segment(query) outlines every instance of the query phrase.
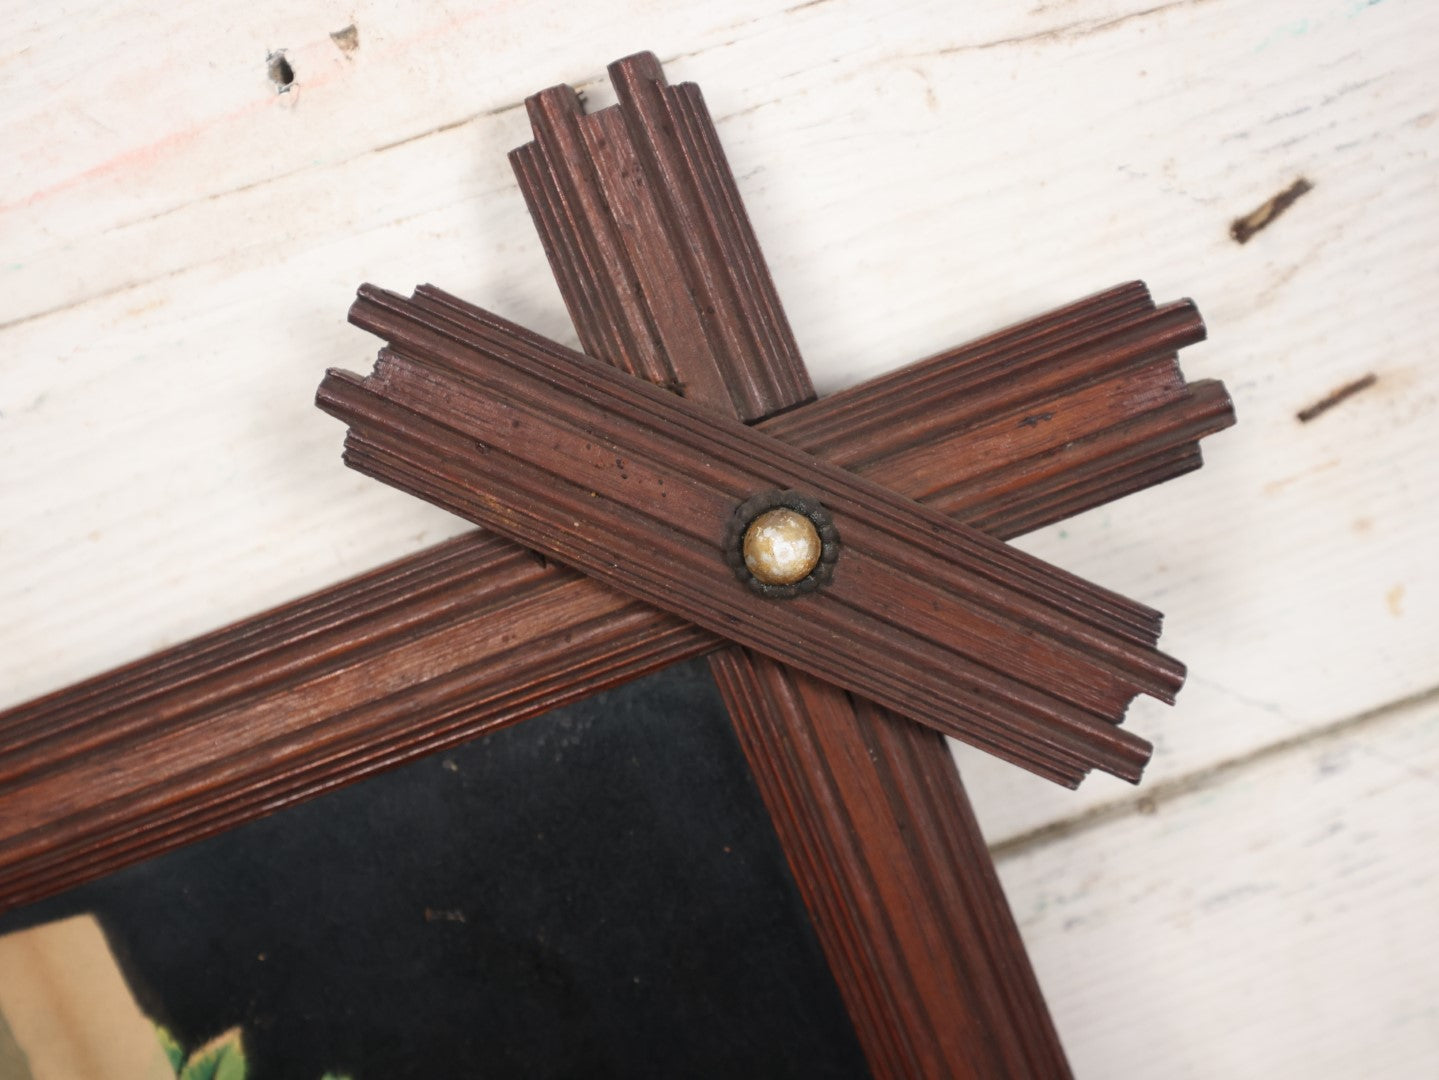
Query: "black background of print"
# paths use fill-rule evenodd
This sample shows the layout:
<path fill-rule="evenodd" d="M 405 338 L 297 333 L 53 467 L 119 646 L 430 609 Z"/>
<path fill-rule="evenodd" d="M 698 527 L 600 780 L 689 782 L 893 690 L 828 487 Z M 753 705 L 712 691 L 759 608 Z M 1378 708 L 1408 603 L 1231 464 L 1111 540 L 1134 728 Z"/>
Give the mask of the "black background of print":
<path fill-rule="evenodd" d="M 862 1077 L 868 1072 L 757 792 L 703 661 L 694 661 L 201 842 L 0 919 L 0 932 L 82 911 L 95 910 L 142 1008 L 190 1048 L 237 1024 L 242 1027 L 253 1080 L 316 1080 L 328 1070 L 367 1080 L 397 1077 Z"/>

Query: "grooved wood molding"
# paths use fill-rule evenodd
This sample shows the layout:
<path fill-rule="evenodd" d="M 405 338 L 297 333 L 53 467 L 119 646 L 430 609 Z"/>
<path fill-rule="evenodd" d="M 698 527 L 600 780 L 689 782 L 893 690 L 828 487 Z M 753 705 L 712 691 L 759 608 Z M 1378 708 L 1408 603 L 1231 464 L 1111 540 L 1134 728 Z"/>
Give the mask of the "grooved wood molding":
<path fill-rule="evenodd" d="M 138 703 L 159 690 L 132 668 L 112 760 L 137 795 L 105 806 L 94 788 L 48 786 L 77 843 L 27 878 L 0 871 L 12 901 L 53 890 L 79 865 L 113 865 L 566 699 L 573 661 L 597 681 L 621 679 L 705 646 L 567 572 L 462 533 L 459 522 L 342 469 L 337 427 L 310 404 L 325 367 L 366 368 L 374 346 L 341 320 L 356 281 L 437 282 L 550 338 L 616 364 L 643 355 L 648 379 L 703 322 L 655 336 L 620 288 L 580 295 L 572 278 L 594 253 L 572 243 L 559 141 L 588 139 L 591 161 L 624 172 L 623 152 L 576 128 L 553 91 L 526 110 L 521 97 L 546 81 L 576 84 L 591 116 L 616 99 L 597 63 L 649 45 L 673 81 L 700 84 L 754 236 L 762 240 L 787 329 L 758 308 L 771 351 L 797 342 L 820 400 L 799 383 L 726 391 L 732 410 L 786 408 L 761 430 L 989 533 L 1167 615 L 1164 648 L 1191 667 L 1177 711 L 1138 700 L 1124 726 L 1158 748 L 1140 789 L 1094 775 L 1075 793 L 963 749 L 964 778 L 1068 1057 L 1077 1075 L 1415 1075 L 1439 1054 L 1420 1003 L 1435 998 L 1434 724 L 1439 584 L 1430 554 L 1439 470 L 1428 440 L 1438 393 L 1428 351 L 1435 231 L 1434 18 L 1427 6 L 1390 2 L 971 5 L 770 4 L 296 8 L 257 0 L 201 21 L 124 2 L 90 14 L 82 35 L 69 12 L 10 13 L 0 120 L 14 167 L 0 202 L 0 327 L 8 357 L 1 392 L 0 707 L 19 704 L 166 648 L 180 680 L 144 730 Z M 973 831 L 903 849 L 885 839 L 904 817 L 959 823 L 957 785 L 898 807 L 887 775 L 938 776 L 945 743 L 911 724 L 883 727 L 771 664 L 728 652 L 714 664 L 752 759 L 789 759 L 761 784 L 796 808 L 785 843 L 793 864 L 828 865 L 830 792 L 814 786 L 805 757 L 885 763 L 852 782 L 876 815 L 853 834 L 886 877 L 950 910 L 993 911 L 981 882 L 928 877 L 980 842 Z M 401 636 L 429 652 L 433 685 L 372 666 L 369 674 L 438 718 L 433 728 L 405 732 L 361 708 L 312 737 L 371 660 Z M 496 662 L 466 631 L 503 611 L 535 664 L 479 702 L 452 675 Z M 232 745 L 225 700 L 257 709 L 312 678 L 325 687 L 259 747 Z M 874 1035 L 866 1051 L 903 1069 L 914 1048 L 879 1040 L 915 1004 L 856 980 L 845 1001 Z M 1064 401 L 1143 383 L 1149 414 L 1066 435 Z M 935 943 L 900 926 L 863 948 L 837 928 L 825 954 L 887 971 Z M 874 878 L 813 876 L 806 903 L 842 929 L 871 901 Z M 1064 334 L 1101 319 L 1133 370 L 1094 380 Z M 1225 378 L 1245 423 L 1206 447 L 1203 472 L 1110 502 L 1198 464 L 1192 443 L 1224 416 L 1213 378 Z M 1160 297 L 1196 296 L 1212 340 L 1197 347 L 1197 318 L 1129 289 L 1093 296 L 1109 315 L 1059 305 L 1138 276 Z M 1009 404 L 979 358 L 987 348 L 998 372 L 1054 363 L 1070 374 Z M 1012 323 L 1029 327 L 929 366 L 932 382 L 906 391 L 897 368 Z M 993 1018 L 1022 1014 L 1026 972 L 1001 1006 L 950 971 L 947 992 Z M 573 638 L 541 633 L 545 597 L 575 607 Z M 217 740 L 214 764 L 185 768 L 185 730 Z M 288 657 L 283 679 L 263 679 L 243 658 L 276 647 Z M 994 964 L 1010 927 L 976 939 L 968 965 Z M 265 57 L 283 47 L 294 81 L 280 94 Z M 892 435 L 881 418 L 903 407 L 917 439 Z M 273 617 L 179 644 L 280 603 Z M 1181 344 L 1188 391 L 1165 374 Z M 75 720 L 79 697 L 61 695 L 53 717 Z M 619 262 L 656 280 L 675 269 L 635 262 Z M 814 722 L 770 731 L 776 712 Z M 290 601 L 350 577 L 324 600 Z M 765 676 L 726 675 L 751 660 Z"/>

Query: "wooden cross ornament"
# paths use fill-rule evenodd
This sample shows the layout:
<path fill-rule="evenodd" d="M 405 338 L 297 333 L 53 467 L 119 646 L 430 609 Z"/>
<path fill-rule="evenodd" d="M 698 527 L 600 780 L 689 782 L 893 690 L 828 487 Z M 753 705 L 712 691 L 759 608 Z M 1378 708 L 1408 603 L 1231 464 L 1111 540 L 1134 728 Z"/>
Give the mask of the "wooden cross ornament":
<path fill-rule="evenodd" d="M 370 379 L 332 371 L 320 389 L 320 405 L 351 424 L 345 456 L 351 466 L 419 495 L 716 634 L 1071 785 L 1096 764 L 1136 781 L 1149 752 L 1146 743 L 1115 727 L 1137 691 L 1169 699 L 1182 681 L 1181 667 L 1152 649 L 1159 615 L 1074 578 L 737 422 L 724 423 L 710 413 L 430 288 L 409 300 L 366 287 L 350 318 L 391 341 Z M 831 515 L 842 541 L 832 579 L 782 605 L 735 580 L 733 518 L 774 486 L 797 491 Z"/>
<path fill-rule="evenodd" d="M 1076 785 L 1091 767 L 1137 781 L 1150 747 L 1116 725 L 1136 693 L 1172 700 L 1183 668 L 1157 650 L 1159 614 L 1007 547 L 999 541 L 1198 467 L 1198 439 L 1233 422 L 1228 396 L 1217 382 L 1184 383 L 1174 353 L 1205 333 L 1189 301 L 1156 308 L 1142 285 L 1129 284 L 817 401 L 697 87 L 667 85 L 653 56 L 641 53 L 610 66 L 620 104 L 588 115 L 567 86 L 528 100 L 534 139 L 511 160 L 584 349 L 578 354 L 427 285 L 408 298 L 365 285 L 350 318 L 388 342 L 371 376 L 330 371 L 318 402 L 348 424 L 347 464 L 489 528 L 0 715 L 0 906 L 13 906 L 671 663 L 706 652 L 870 1066 L 876 1076 L 1063 1075 L 1067 1067 L 942 736 L 949 733 L 1061 783 Z M 775 508 L 811 556 L 786 573 L 745 561 L 750 525 Z"/>

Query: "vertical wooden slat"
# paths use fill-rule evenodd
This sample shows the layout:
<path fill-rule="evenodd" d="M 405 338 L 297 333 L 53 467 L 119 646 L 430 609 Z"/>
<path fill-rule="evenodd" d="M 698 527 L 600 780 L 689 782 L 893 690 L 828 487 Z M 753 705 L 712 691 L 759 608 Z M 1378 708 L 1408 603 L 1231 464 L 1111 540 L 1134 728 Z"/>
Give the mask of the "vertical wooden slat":
<path fill-rule="evenodd" d="M 842 691 L 737 648 L 711 657 L 716 679 L 873 1072 L 879 1077 L 1067 1076 L 1067 1063 L 944 739 L 867 706 L 863 711 Z M 622 106 L 579 121 L 615 140 L 619 125 L 607 118 L 621 111 L 638 144 L 651 152 L 650 186 L 679 201 L 666 161 L 682 155 L 670 115 L 684 110 L 692 132 L 701 132 L 705 155 L 699 167 L 728 198 L 711 208 L 754 244 L 740 292 L 751 301 L 743 309 L 777 313 L 759 325 L 788 328 L 698 92 L 666 88 L 654 57 L 644 55 L 611 66 Z M 731 383 L 776 364 L 795 365 L 785 332 L 778 350 L 765 338 L 693 361 L 681 353 L 669 362 L 683 384 L 692 366 L 724 368 Z M 567 222 L 541 210 L 550 195 L 526 168 L 516 168 L 560 282 L 575 281 L 581 270 L 563 257 L 581 237 L 555 243 Z M 612 335 L 601 311 L 572 301 L 569 306 L 586 352 L 637 371 L 641 364 L 611 351 Z M 690 219 L 681 222 L 690 257 L 719 277 L 728 269 Z M 750 419 L 800 403 L 809 383 L 806 376 L 741 417 Z M 614 174 L 608 192 L 618 203 L 645 202 L 643 192 Z M 676 237 L 632 235 L 630 246 L 671 247 Z M 604 188 L 605 162 L 619 159 L 614 153 L 595 164 Z M 620 210 L 613 218 L 645 219 L 642 212 Z M 671 297 L 666 309 L 683 308 L 682 298 Z M 537 145 L 543 145 L 545 127 L 536 125 Z M 709 381 L 696 378 L 687 393 Z"/>

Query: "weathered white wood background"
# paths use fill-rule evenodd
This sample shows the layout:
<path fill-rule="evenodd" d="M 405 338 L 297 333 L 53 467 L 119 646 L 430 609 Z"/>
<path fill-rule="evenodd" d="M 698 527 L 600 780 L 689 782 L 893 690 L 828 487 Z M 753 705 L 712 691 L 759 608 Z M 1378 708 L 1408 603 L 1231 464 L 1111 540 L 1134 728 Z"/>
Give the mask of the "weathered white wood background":
<path fill-rule="evenodd" d="M 366 278 L 404 289 L 429 279 L 569 342 L 574 340 L 503 154 L 528 138 L 522 96 L 565 80 L 606 104 L 603 63 L 642 47 L 656 50 L 671 76 L 702 84 L 813 373 L 830 390 L 1118 281 L 1142 276 L 1161 300 L 1192 294 L 1208 318 L 1212 340 L 1183 355 L 1189 377 L 1221 376 L 1233 389 L 1242 423 L 1208 443 L 1205 471 L 1024 541 L 1026 547 L 1167 612 L 1166 646 L 1193 671 L 1176 709 L 1137 707 L 1131 723 L 1159 746 L 1141 789 L 1095 778 L 1072 794 L 962 752 L 960 757 L 1074 1065 L 1082 1077 L 1417 1076 L 1439 1072 L 1439 617 L 1435 303 L 1439 275 L 1439 6 L 1420 0 L 1084 0 L 956 5 L 943 0 L 667 3 L 219 3 L 199 8 L 129 2 L 9 6 L 0 41 L 0 705 L 17 702 L 436 541 L 461 525 L 340 466 L 341 428 L 310 405 L 325 366 L 365 367 L 375 343 L 343 322 L 352 287 Z M 1228 225 L 1302 175 L 1315 189 L 1245 247 L 1229 239 Z M 1306 425 L 1295 411 L 1369 371 L 1378 383 Z M 267 77 L 266 54 L 284 47 L 296 80 L 282 95 Z M 330 35 L 353 23 L 359 46 L 343 51 Z"/>

